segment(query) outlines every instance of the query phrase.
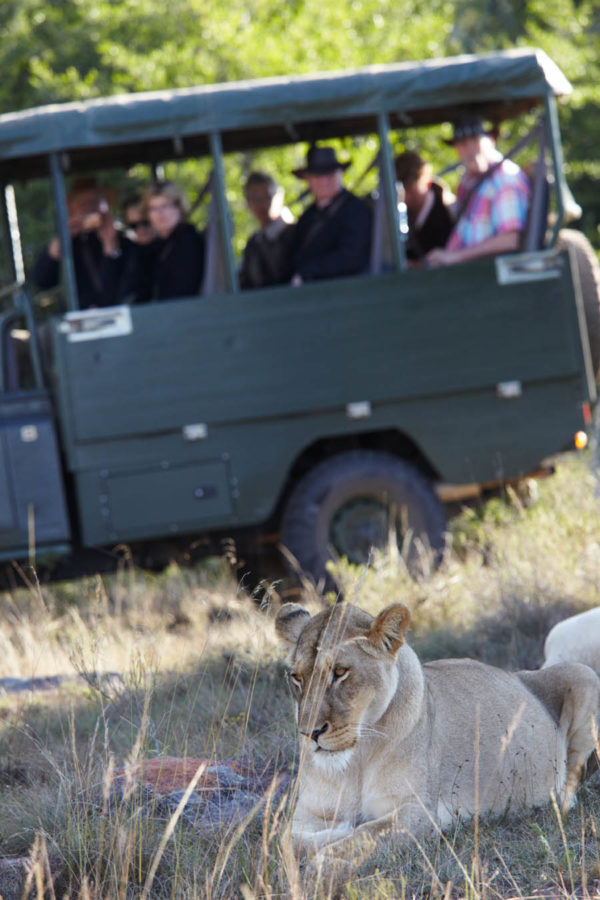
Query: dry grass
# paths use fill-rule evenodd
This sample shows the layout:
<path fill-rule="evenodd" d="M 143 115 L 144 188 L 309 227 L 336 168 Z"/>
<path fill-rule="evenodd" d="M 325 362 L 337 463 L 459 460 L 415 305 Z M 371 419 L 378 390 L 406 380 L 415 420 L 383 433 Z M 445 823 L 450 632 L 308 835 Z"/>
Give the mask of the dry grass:
<path fill-rule="evenodd" d="M 108 788 L 113 766 L 159 754 L 220 760 L 242 757 L 283 768 L 294 768 L 295 744 L 292 708 L 268 609 L 260 611 L 236 586 L 218 560 L 193 570 L 171 569 L 153 577 L 126 565 L 116 575 L 61 585 L 40 585 L 0 596 L 0 678 L 29 678 L 60 674 L 70 678 L 53 691 L 0 695 L 0 855 L 29 855 L 36 861 L 31 874 L 32 895 L 42 897 L 49 870 L 60 873 L 55 895 L 75 897 L 300 897 L 302 876 L 284 836 L 289 807 L 275 800 L 267 811 L 250 812 L 242 827 L 226 826 L 209 835 L 194 829 L 182 811 L 151 803 L 139 790 L 117 800 Z M 414 611 L 411 642 L 422 657 L 469 655 L 510 668 L 538 666 L 547 629 L 566 614 L 597 604 L 600 575 L 600 504 L 585 459 L 569 459 L 562 463 L 556 476 L 540 485 L 540 500 L 526 509 L 514 495 L 461 515 L 452 525 L 452 549 L 445 565 L 426 582 L 412 583 L 395 557 L 377 558 L 366 574 L 340 564 L 348 598 L 373 612 L 400 599 Z M 463 825 L 418 845 L 400 848 L 396 839 L 384 838 L 339 895 L 350 898 L 435 897 L 526 897 L 541 891 L 546 897 L 599 896 L 598 789 L 593 782 L 581 792 L 580 806 L 563 822 L 551 806 L 520 820 Z M 325 881 L 304 884 L 305 896 L 333 896 Z M 91 673 L 119 673 L 111 682 L 78 677 Z"/>

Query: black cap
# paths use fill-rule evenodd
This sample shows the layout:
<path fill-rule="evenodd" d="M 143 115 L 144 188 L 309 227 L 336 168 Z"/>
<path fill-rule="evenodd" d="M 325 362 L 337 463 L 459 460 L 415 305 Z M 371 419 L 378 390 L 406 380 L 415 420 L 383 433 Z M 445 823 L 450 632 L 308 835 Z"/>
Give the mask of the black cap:
<path fill-rule="evenodd" d="M 464 114 L 453 123 L 454 132 L 451 139 L 443 139 L 444 143 L 450 146 L 454 145 L 458 141 L 473 137 L 490 136 L 493 132 L 485 129 L 483 119 L 479 116 L 475 114 Z"/>

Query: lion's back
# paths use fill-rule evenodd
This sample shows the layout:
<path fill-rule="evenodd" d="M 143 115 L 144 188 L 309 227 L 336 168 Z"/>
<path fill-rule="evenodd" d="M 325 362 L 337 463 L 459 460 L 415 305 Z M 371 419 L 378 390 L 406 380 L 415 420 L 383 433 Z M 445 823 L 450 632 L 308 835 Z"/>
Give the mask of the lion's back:
<path fill-rule="evenodd" d="M 456 815 L 472 815 L 476 811 L 502 813 L 509 807 L 535 806 L 546 802 L 551 792 L 560 793 L 565 778 L 566 750 L 552 715 L 534 694 L 514 675 L 473 660 L 440 660 L 423 665 L 427 687 L 430 728 L 429 766 L 433 778 L 438 780 L 438 815 L 442 826 Z"/>

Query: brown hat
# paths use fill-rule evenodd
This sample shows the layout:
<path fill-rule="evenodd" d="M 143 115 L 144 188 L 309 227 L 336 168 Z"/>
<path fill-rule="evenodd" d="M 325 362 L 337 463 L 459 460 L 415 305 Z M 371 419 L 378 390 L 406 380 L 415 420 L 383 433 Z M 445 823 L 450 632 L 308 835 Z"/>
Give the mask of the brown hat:
<path fill-rule="evenodd" d="M 328 174 L 338 170 L 345 170 L 350 164 L 350 162 L 342 162 L 337 159 L 334 148 L 330 147 L 324 147 L 312 146 L 308 150 L 304 167 L 292 170 L 293 174 L 300 178 L 304 177 L 308 174 Z"/>
<path fill-rule="evenodd" d="M 417 181 L 428 164 L 416 151 L 405 151 L 396 157 L 394 163 L 395 167 L 396 179 L 404 184 L 406 182 L 411 183 Z"/>

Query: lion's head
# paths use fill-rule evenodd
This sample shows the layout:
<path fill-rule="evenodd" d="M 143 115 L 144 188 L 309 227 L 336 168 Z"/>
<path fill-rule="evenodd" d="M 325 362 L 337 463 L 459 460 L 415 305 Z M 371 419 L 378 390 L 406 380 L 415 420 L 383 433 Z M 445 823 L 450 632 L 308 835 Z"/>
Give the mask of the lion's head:
<path fill-rule="evenodd" d="M 366 737 L 385 712 L 398 686 L 398 672 L 395 661 L 410 621 L 409 609 L 400 604 L 389 607 L 375 618 L 350 604 L 340 603 L 311 618 L 309 613 L 297 604 L 284 604 L 276 618 L 276 628 L 280 637 L 291 649 L 288 657 L 290 682 L 297 709 L 298 728 L 305 748 L 317 766 L 330 769 L 342 769 L 346 767 L 360 738 Z"/>

